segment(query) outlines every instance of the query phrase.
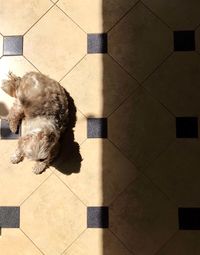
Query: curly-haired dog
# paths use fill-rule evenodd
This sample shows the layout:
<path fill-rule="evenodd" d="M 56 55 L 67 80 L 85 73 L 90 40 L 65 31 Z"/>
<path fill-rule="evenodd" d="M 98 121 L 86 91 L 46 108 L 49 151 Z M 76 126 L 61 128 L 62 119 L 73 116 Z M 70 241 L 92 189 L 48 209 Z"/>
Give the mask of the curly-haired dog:
<path fill-rule="evenodd" d="M 37 174 L 41 173 L 48 167 L 50 162 L 55 158 L 59 150 L 59 139 L 61 135 L 66 129 L 68 121 L 68 102 L 67 93 L 63 87 L 59 83 L 40 73 L 34 72 L 29 72 L 21 78 L 16 76 L 11 73 L 9 75 L 8 80 L 4 80 L 1 87 L 7 93 L 11 96 L 16 98 L 14 103 L 8 115 L 9 126 L 12 132 L 16 133 L 20 120 L 23 120 L 23 136 L 18 139 L 18 146 L 15 152 L 11 157 L 11 162 L 14 164 L 22 161 L 24 157 L 36 161 L 33 171 Z"/>

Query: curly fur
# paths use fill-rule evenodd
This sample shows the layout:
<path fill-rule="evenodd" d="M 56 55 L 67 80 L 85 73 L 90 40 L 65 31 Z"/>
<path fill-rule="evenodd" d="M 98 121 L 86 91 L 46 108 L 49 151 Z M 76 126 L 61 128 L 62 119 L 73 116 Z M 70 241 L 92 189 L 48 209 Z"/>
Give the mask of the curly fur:
<path fill-rule="evenodd" d="M 40 73 L 34 72 L 29 72 L 22 77 L 18 77 L 11 73 L 9 73 L 8 80 L 3 81 L 2 85 L 2 89 L 11 96 L 16 98 L 16 99 L 8 115 L 9 126 L 12 132 L 16 132 L 20 121 L 23 119 L 23 124 L 22 137 L 19 138 L 18 147 L 15 152 L 11 157 L 11 163 L 17 163 L 22 161 L 24 157 L 36 161 L 33 171 L 38 174 L 45 170 L 49 165 L 49 164 L 56 156 L 59 150 L 59 139 L 61 135 L 66 129 L 68 121 L 68 104 L 67 93 L 63 87 L 56 81 Z"/>

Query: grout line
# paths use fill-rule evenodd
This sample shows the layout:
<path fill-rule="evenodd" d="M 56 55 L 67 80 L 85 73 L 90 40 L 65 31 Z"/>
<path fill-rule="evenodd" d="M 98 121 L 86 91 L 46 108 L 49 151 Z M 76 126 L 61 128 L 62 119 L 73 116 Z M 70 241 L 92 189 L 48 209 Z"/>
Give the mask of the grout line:
<path fill-rule="evenodd" d="M 173 235 L 172 233 L 172 236 L 159 248 L 154 255 L 160 255 L 158 254 L 162 249 L 163 248 L 174 238 L 174 237 L 179 231 L 178 229 Z"/>
<path fill-rule="evenodd" d="M 40 249 L 33 241 L 21 228 L 19 228 L 20 230 L 31 242 L 43 255 L 45 255 Z"/>
<path fill-rule="evenodd" d="M 133 79 L 138 83 L 141 84 L 141 82 L 140 82 L 133 76 L 131 76 L 133 75 L 129 73 L 116 59 L 109 53 L 108 54 L 113 61 L 123 70 Z"/>
<path fill-rule="evenodd" d="M 142 170 L 140 170 L 141 174 L 141 176 L 143 176 L 147 179 L 148 179 L 149 182 L 162 194 L 163 194 L 163 195 L 169 202 L 173 207 L 176 206 L 177 206 L 175 202 L 159 187 L 161 186 L 157 186 L 159 185 L 153 181 L 146 173 L 142 172 Z M 167 146 L 166 150 L 163 151 L 163 153 L 171 146 L 170 145 L 174 144 L 172 143 L 170 144 L 169 145 L 169 146 Z M 163 155 L 162 154 L 161 152 L 159 156 Z"/>
<path fill-rule="evenodd" d="M 19 206 L 21 207 L 24 203 L 24 202 L 30 198 L 33 194 L 34 193 L 41 187 L 43 183 L 44 183 L 52 176 L 53 172 L 38 186 L 39 187 L 35 187 L 37 188 L 29 194 L 20 204 Z"/>
<path fill-rule="evenodd" d="M 69 16 L 66 12 L 57 5 L 57 1 L 55 5 L 55 6 L 63 12 L 73 23 L 77 26 L 86 34 L 88 33 L 77 23 Z"/>
<path fill-rule="evenodd" d="M 136 9 L 136 7 L 141 1 L 142 0 L 138 0 L 133 6 L 122 15 L 119 19 L 119 20 L 117 20 L 115 24 L 105 32 L 108 33 L 117 25 L 121 22 L 122 19 L 123 20 L 135 7 Z"/>
<path fill-rule="evenodd" d="M 200 24 L 198 24 L 193 30 L 196 32 L 199 28 L 200 26 Z M 193 29 L 188 29 L 191 30 Z"/>
<path fill-rule="evenodd" d="M 50 0 L 54 5 L 60 0 L 55 0 L 57 1 Z"/>
<path fill-rule="evenodd" d="M 71 193 L 73 193 L 74 196 L 87 208 L 87 205 L 80 199 L 76 193 L 73 192 L 75 191 L 72 191 L 72 189 L 59 177 L 55 171 L 51 174 L 53 174 L 66 186 L 69 191 L 71 191 Z"/>
<path fill-rule="evenodd" d="M 124 243 L 117 235 L 118 234 L 115 234 L 109 227 L 108 232 L 109 230 L 111 234 L 112 233 L 119 242 L 133 255 L 136 255 L 136 253 L 130 250 Z"/>
<path fill-rule="evenodd" d="M 115 110 L 112 110 L 114 111 L 110 113 L 107 117 L 108 118 L 122 106 L 122 104 L 124 104 L 131 96 L 135 96 L 133 95 L 135 94 L 137 90 L 141 89 L 145 90 L 145 92 L 149 94 L 150 98 L 151 97 L 166 109 L 167 112 L 174 117 L 176 117 L 171 111 L 156 98 L 149 92 L 146 88 L 139 84 L 139 86 L 134 89 L 133 90 L 118 106 Z"/>
<path fill-rule="evenodd" d="M 152 185 L 162 193 L 169 201 L 172 206 L 175 207 L 173 206 L 177 207 L 177 205 L 172 202 L 171 199 L 169 199 L 169 197 L 161 190 L 160 189 L 155 183 L 153 183 L 149 177 L 144 175 L 145 174 L 140 175 L 142 176 L 142 175 L 150 181 Z M 160 251 L 162 247 L 166 245 L 175 235 L 178 231 L 178 229 L 166 242 L 162 245 L 156 253 L 155 255 Z M 131 182 L 124 190 L 123 193 L 122 191 L 118 197 L 122 195 L 129 186 L 130 186 L 141 176 L 137 176 L 139 177 L 135 177 L 137 178 Z M 126 248 L 127 248 L 127 247 L 119 237 L 110 229 L 109 230 L 121 241 L 122 245 L 123 243 Z M 117 197 L 116 197 L 109 206 L 113 206 L 112 205 L 117 199 Z"/>
<path fill-rule="evenodd" d="M 28 62 L 40 73 L 41 73 L 39 69 L 25 56 L 23 54 L 23 56 L 26 60 Z"/>
<path fill-rule="evenodd" d="M 144 169 L 143 171 L 142 169 L 140 170 L 143 174 L 144 172 L 144 170 L 151 166 L 161 155 L 167 151 L 169 147 L 170 147 L 177 142 L 177 138 L 175 136 L 174 140 L 169 143 L 165 148 L 165 149 L 162 150 L 156 157 L 156 158 L 151 161 L 148 165 L 144 166 L 143 170 Z"/>
<path fill-rule="evenodd" d="M 134 91 L 130 92 L 130 94 L 125 98 L 123 100 L 110 114 L 108 114 L 106 118 L 107 118 L 107 119 L 117 111 L 126 101 L 128 101 L 129 98 L 134 95 L 137 90 L 141 88 L 140 84 L 139 86 L 132 90 Z"/>
<path fill-rule="evenodd" d="M 108 206 L 110 210 L 110 206 L 111 208 L 112 206 L 116 201 L 119 197 L 120 199 L 120 197 L 126 190 L 127 188 L 128 190 L 129 186 L 131 186 L 138 178 L 141 174 L 139 173 L 139 169 L 138 172 L 138 176 L 133 180 L 124 188 L 122 189 L 124 190 L 120 191 L 120 193 L 115 197 L 114 198 L 109 204 Z"/>
<path fill-rule="evenodd" d="M 137 167 L 133 161 L 129 159 L 119 147 L 109 139 L 108 139 L 119 152 L 121 152 L 122 155 L 133 164 L 138 172 L 139 175 L 129 184 L 127 186 L 123 191 L 118 194 L 111 203 L 110 205 L 113 204 L 113 203 L 126 189 L 130 185 L 135 181 L 136 181 L 139 176 L 142 175 L 152 183 L 156 188 L 158 190 L 174 205 L 172 206 L 176 205 L 170 198 L 155 182 L 139 167 Z M 148 168 L 148 167 L 156 161 L 164 152 L 168 150 L 169 147 L 173 145 L 176 141 L 176 139 L 173 139 L 175 140 L 171 142 L 152 160 L 151 161 L 148 165 L 144 166 L 144 169 Z"/>
<path fill-rule="evenodd" d="M 156 72 L 170 57 L 174 54 L 174 53 L 173 49 L 172 52 L 163 59 L 155 68 L 149 75 L 148 74 L 144 80 L 143 78 L 143 82 L 142 80 L 141 85 L 147 81 L 150 77 L 150 76 Z"/>
<path fill-rule="evenodd" d="M 75 67 L 80 63 L 81 63 L 83 59 L 88 55 L 86 53 L 74 66 L 70 69 L 69 70 L 59 81 L 59 83 L 71 72 L 72 72 Z"/>
<path fill-rule="evenodd" d="M 77 111 L 78 111 L 87 119 L 88 118 L 80 109 L 76 107 Z"/>
<path fill-rule="evenodd" d="M 150 12 L 162 23 L 166 26 L 173 32 L 174 31 L 172 27 L 171 27 L 161 18 L 153 11 L 152 12 L 151 8 L 148 7 L 143 1 L 144 0 L 141 0 L 141 3 L 148 11 L 149 9 L 149 13 Z"/>
<path fill-rule="evenodd" d="M 51 9 L 56 5 L 52 3 L 52 7 L 51 5 L 49 8 L 37 21 L 30 27 L 29 28 L 23 35 L 24 36 L 38 23 Z"/>
<path fill-rule="evenodd" d="M 87 228 L 84 229 L 86 230 L 84 230 L 79 234 L 77 238 L 74 239 L 70 245 L 66 248 L 65 249 L 61 254 L 62 255 L 76 242 L 80 237 L 81 236 L 86 232 Z"/>
<path fill-rule="evenodd" d="M 148 93 L 150 97 L 151 97 L 161 105 L 172 117 L 176 118 L 176 115 L 167 108 L 158 98 L 151 94 L 151 92 L 144 86 L 140 86 L 146 91 L 147 95 Z"/>
<path fill-rule="evenodd" d="M 86 141 L 88 138 L 87 138 L 79 144 L 79 146 L 83 145 Z"/>

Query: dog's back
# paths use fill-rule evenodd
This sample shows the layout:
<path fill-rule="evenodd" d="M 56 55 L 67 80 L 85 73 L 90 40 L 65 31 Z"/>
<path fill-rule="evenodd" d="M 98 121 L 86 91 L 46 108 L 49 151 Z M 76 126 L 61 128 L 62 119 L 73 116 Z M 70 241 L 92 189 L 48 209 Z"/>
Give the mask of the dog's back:
<path fill-rule="evenodd" d="M 44 116 L 47 118 L 55 119 L 55 123 L 59 129 L 65 129 L 68 119 L 68 102 L 67 95 L 64 88 L 57 82 L 42 74 L 34 72 L 30 72 L 23 76 L 21 80 L 20 85 L 17 92 L 17 96 L 24 108 L 25 118 L 33 118 L 39 116 Z"/>

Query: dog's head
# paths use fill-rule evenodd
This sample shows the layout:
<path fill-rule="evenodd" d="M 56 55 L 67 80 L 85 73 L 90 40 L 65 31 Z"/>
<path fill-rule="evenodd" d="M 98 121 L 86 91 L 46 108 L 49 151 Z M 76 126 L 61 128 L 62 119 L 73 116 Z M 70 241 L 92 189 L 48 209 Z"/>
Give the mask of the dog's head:
<path fill-rule="evenodd" d="M 6 93 L 13 97 L 16 97 L 17 91 L 20 85 L 21 78 L 17 76 L 16 76 L 10 72 L 9 71 L 8 80 L 3 80 L 1 87 Z"/>

